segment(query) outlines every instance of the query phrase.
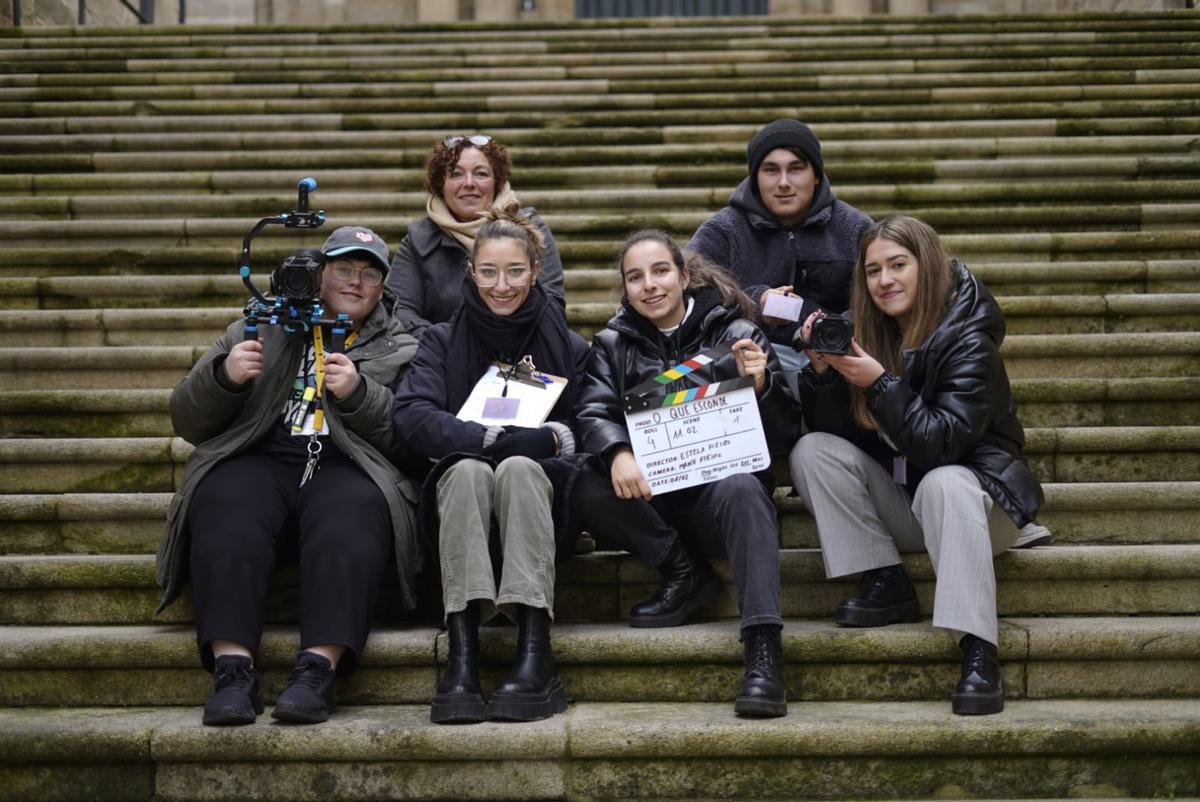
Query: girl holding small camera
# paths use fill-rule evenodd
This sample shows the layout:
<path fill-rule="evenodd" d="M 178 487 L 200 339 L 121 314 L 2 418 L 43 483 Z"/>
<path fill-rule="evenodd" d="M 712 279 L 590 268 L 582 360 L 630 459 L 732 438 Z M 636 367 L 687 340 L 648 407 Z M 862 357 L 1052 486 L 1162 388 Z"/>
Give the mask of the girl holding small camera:
<path fill-rule="evenodd" d="M 860 593 L 840 604 L 835 617 L 840 626 L 869 627 L 920 620 L 919 603 L 899 553 L 928 551 L 937 577 L 932 625 L 951 631 L 962 650 L 961 677 L 951 701 L 957 714 L 991 714 L 1003 710 L 1003 688 L 997 654 L 996 584 L 992 559 L 1016 541 L 1022 527 L 1033 519 L 1044 496 L 1023 455 L 1024 435 L 999 349 L 1005 333 L 1004 317 L 989 291 L 962 263 L 948 257 L 937 234 L 926 223 L 897 215 L 870 226 L 863 239 L 850 293 L 855 336 L 846 355 L 806 350 L 811 362 L 800 374 L 800 392 L 807 433 L 792 450 L 790 464 L 794 485 L 816 520 L 827 577 L 862 574 Z M 816 312 L 803 323 L 802 336 L 809 343 Z"/>

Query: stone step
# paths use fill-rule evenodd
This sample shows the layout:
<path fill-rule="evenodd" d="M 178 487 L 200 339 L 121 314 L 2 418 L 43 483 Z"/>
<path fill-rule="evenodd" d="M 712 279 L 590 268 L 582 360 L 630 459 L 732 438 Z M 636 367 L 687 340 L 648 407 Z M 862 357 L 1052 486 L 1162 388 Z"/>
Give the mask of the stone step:
<path fill-rule="evenodd" d="M 141 346 L 145 345 L 206 347 L 241 315 L 238 309 L 155 309 L 43 310 L 0 311 L 0 347 L 14 366 L 26 367 L 29 358 L 8 349 L 54 347 Z M 1193 331 L 1009 335 L 1001 348 L 1011 378 L 1102 378 L 1200 375 L 1200 333 Z M 612 316 L 613 303 L 571 304 L 567 308 L 568 323 L 588 338 Z M 1129 299 L 1125 314 L 1153 309 L 1155 295 Z M 1194 300 L 1185 298 L 1173 303 L 1170 314 L 1193 314 Z M 1039 299 L 1025 305 L 1027 314 L 1044 314 L 1055 305 Z M 73 366 L 70 352 L 48 352 L 64 366 Z"/>
<path fill-rule="evenodd" d="M 1112 378 L 1049 378 L 1013 379 L 1012 386 L 1025 426 L 1035 427 L 1200 425 L 1200 385 L 1190 376 L 1135 377 L 1122 375 Z M 160 437 L 174 434 L 168 414 L 169 389 L 146 389 L 142 390 L 58 390 L 18 391 L 0 390 L 0 437 Z"/>
<path fill-rule="evenodd" d="M 742 78 L 704 77 L 683 79 L 655 78 L 574 77 L 561 80 L 531 79 L 520 74 L 492 80 L 461 81 L 461 69 L 367 83 L 349 69 L 325 82 L 286 83 L 258 82 L 125 85 L 118 79 L 110 85 L 0 87 L 0 110 L 20 103 L 35 111 L 43 105 L 83 102 L 94 108 L 104 102 L 180 103 L 287 102 L 338 99 L 351 95 L 369 106 L 390 99 L 406 98 L 416 110 L 465 105 L 465 98 L 485 97 L 488 109 L 509 108 L 501 99 L 507 97 L 536 98 L 543 104 L 555 97 L 577 107 L 604 107 L 608 97 L 625 109 L 649 101 L 665 106 L 712 105 L 718 92 L 744 95 L 748 104 L 765 105 L 799 92 L 812 92 L 822 106 L 978 103 L 1187 100 L 1200 74 L 1200 57 L 1183 57 L 1171 80 L 1094 80 L 1086 76 L 1068 85 L 1047 85 L 1031 73 L 1013 73 L 1009 80 L 975 85 L 956 74 L 925 75 L 901 85 L 851 79 L 823 87 L 816 78 L 760 76 Z M 395 110 L 392 103 L 379 109 Z"/>
<path fill-rule="evenodd" d="M 181 625 L 157 626 L 0 627 L 0 666 L 6 679 L 0 698 L 4 707 L 202 705 L 211 689 L 211 678 L 199 668 L 193 627 Z M 999 626 L 1006 695 L 1010 699 L 1192 697 L 1200 694 L 1200 617 L 1002 618 Z M 634 629 L 624 623 L 556 625 L 553 641 L 562 677 L 573 702 L 723 702 L 736 696 L 741 678 L 742 660 L 737 621 L 698 623 L 666 632 Z M 788 697 L 791 702 L 943 700 L 951 694 L 959 673 L 959 653 L 948 636 L 923 622 L 870 630 L 840 629 L 827 620 L 791 620 L 784 625 L 784 648 Z M 338 683 L 337 698 L 342 705 L 428 704 L 447 659 L 447 635 L 427 623 L 373 629 L 358 673 Z M 270 702 L 284 686 L 300 641 L 297 627 L 273 626 L 266 631 L 259 661 L 266 699 Z M 486 626 L 481 631 L 484 684 L 489 690 L 503 677 L 513 657 L 512 626 Z"/>
<path fill-rule="evenodd" d="M 54 135 L 224 133 L 232 129 L 248 133 L 268 131 L 290 136 L 299 124 L 308 134 L 345 131 L 379 131 L 402 137 L 406 147 L 427 147 L 447 130 L 436 120 L 427 125 L 394 126 L 388 116 L 322 113 L 298 116 L 289 114 L 217 115 L 94 116 L 76 117 L 0 118 L 0 134 L 33 136 Z M 1200 119 L 1181 119 L 1122 117 L 1064 120 L 1050 117 L 1015 120 L 923 120 L 820 122 L 812 126 L 823 142 L 835 147 L 840 141 L 858 139 L 893 140 L 949 139 L 1002 141 L 1025 138 L 1062 138 L 1086 149 L 1086 137 L 1175 136 L 1200 131 Z M 620 144 L 643 145 L 652 144 L 743 145 L 760 126 L 740 120 L 718 125 L 695 125 L 683 122 L 653 126 L 623 127 L 609 123 L 602 127 L 543 129 L 522 124 L 496 125 L 489 128 L 499 140 L 521 146 Z"/>
<path fill-rule="evenodd" d="M 486 723 L 467 728 L 430 725 L 427 705 L 348 707 L 321 727 L 280 727 L 261 717 L 256 725 L 216 732 L 200 726 L 198 708 L 19 710 L 0 711 L 0 745 L 6 780 L 18 799 L 57 800 L 86 787 L 99 799 L 180 800 L 235 797 L 262 800 L 336 798 L 346 800 L 391 798 L 518 799 L 876 798 L 1037 797 L 1200 795 L 1200 769 L 1193 756 L 1200 747 L 1200 710 L 1173 700 L 1013 700 L 1002 715 L 976 719 L 951 716 L 946 702 L 796 703 L 786 718 L 758 721 L 736 719 L 729 703 L 578 703 L 561 716 L 531 724 Z"/>
<path fill-rule="evenodd" d="M 1171 205 L 1151 206 L 1124 226 L 1092 231 L 1044 231 L 1048 215 L 1039 214 L 1042 228 L 1032 231 L 971 233 L 953 232 L 944 240 L 951 250 L 966 259 L 979 256 L 992 261 L 1013 261 L 1111 259 L 1194 259 L 1200 231 L 1186 222 L 1196 214 L 1195 204 L 1180 205 L 1176 211 Z M 236 247 L 255 219 L 177 219 L 41 221 L 13 221 L 0 228 L 0 240 L 10 260 L 36 252 L 47 240 L 83 248 L 108 250 L 214 246 L 227 248 L 228 259 L 236 258 Z M 543 218 L 554 232 L 563 261 L 580 266 L 595 266 L 596 259 L 608 264 L 627 232 L 649 226 L 670 229 L 686 237 L 711 215 L 704 213 L 644 213 L 581 215 L 545 214 Z M 326 222 L 331 227 L 350 224 L 367 225 L 388 239 L 398 242 L 411 218 L 373 215 L 349 217 L 332 210 Z M 260 235 L 256 254 L 286 242 L 287 251 L 308 244 L 294 232 L 266 230 Z M 28 275 L 30 264 L 24 260 L 18 275 Z M 983 211 L 964 213 L 977 217 Z M 31 259 L 48 259 L 47 253 Z M 263 209 L 274 214 L 279 209 Z"/>
<path fill-rule="evenodd" d="M 4 494 L 169 492 L 176 489 L 192 447 L 180 438 L 10 438 L 0 441 L 0 487 Z M 1160 426 L 1146 427 L 1027 428 L 1025 453 L 1035 474 L 1043 483 L 1200 481 L 1200 426 Z M 780 463 L 781 477 L 786 482 L 786 465 Z"/>
<path fill-rule="evenodd" d="M 62 449 L 74 447 L 80 475 L 94 478 L 106 455 L 120 454 L 120 464 L 114 458 L 106 488 L 122 481 L 136 484 L 138 492 L 94 492 L 95 486 L 68 493 L 66 483 L 50 493 L 20 492 L 14 487 L 0 497 L 0 554 L 151 554 L 162 536 L 171 495 L 190 447 L 176 438 L 114 438 L 110 441 L 69 441 Z M 1190 443 L 1195 429 L 1165 428 L 1131 434 L 1130 430 L 1060 430 L 1054 459 L 1063 465 L 1063 475 L 1079 470 L 1074 464 L 1096 454 L 1100 447 L 1073 444 L 1108 438 L 1113 461 L 1119 466 L 1129 463 L 1131 472 L 1104 483 L 1065 478 L 1045 484 L 1046 503 L 1038 516 L 1060 544 L 1174 544 L 1200 541 L 1195 523 L 1200 512 L 1200 485 L 1195 481 L 1146 481 L 1137 471 L 1134 448 L 1152 449 L 1161 440 L 1163 453 L 1171 448 L 1170 442 Z M 813 520 L 798 498 L 789 494 L 785 468 L 774 500 L 780 516 L 780 541 L 785 548 L 817 548 L 819 544 Z M 12 468 L 6 468 L 6 480 L 32 461 L 18 462 L 14 456 Z M 1035 439 L 1046 439 L 1035 429 L 1029 432 Z M 24 440 L 31 453 L 36 446 Z M 1044 450 L 1040 461 L 1049 460 Z"/>
<path fill-rule="evenodd" d="M 1105 326 L 1133 328 L 1145 320 L 1166 329 L 1183 329 L 1196 292 L 1200 289 L 1200 262 L 1175 261 L 1145 262 L 1077 263 L 971 263 L 972 270 L 982 278 L 1010 315 L 1008 327 L 1014 334 L 1032 321 L 1019 319 L 1018 309 L 1033 309 L 1044 298 L 1048 309 L 1101 310 L 1107 318 Z M 210 307 L 229 308 L 248 296 L 242 280 L 227 269 L 227 254 L 213 254 L 226 257 L 214 260 L 211 270 L 217 275 L 92 275 L 0 277 L 0 310 L 34 310 L 166 307 L 185 308 Z M 617 272 L 611 269 L 570 268 L 565 273 L 566 294 L 572 303 L 609 304 L 615 307 L 620 295 Z M 252 277 L 257 286 L 268 286 L 268 275 Z"/>
<path fill-rule="evenodd" d="M 1007 552 L 996 559 L 999 613 L 1003 616 L 1070 615 L 1195 615 L 1200 612 L 1200 543 L 1139 545 L 1062 545 Z M 151 624 L 161 590 L 154 585 L 153 555 L 0 555 L 0 625 L 85 624 Z M 569 559 L 558 566 L 557 619 L 564 623 L 621 621 L 631 605 L 650 596 L 659 583 L 658 574 L 627 553 L 597 552 Z M 855 581 L 826 581 L 820 553 L 810 549 L 784 549 L 781 562 L 782 610 L 786 617 L 824 617 L 856 589 Z M 294 621 L 297 586 L 295 570 L 278 571 L 266 616 L 271 623 Z M 905 564 L 914 580 L 923 609 L 931 609 L 934 576 L 927 555 L 905 555 Z M 700 613 L 704 619 L 736 619 L 738 614 L 727 563 L 718 560 L 714 566 L 727 583 L 726 593 Z M 394 622 L 401 612 L 388 574 L 376 618 Z M 192 621 L 190 602 L 185 598 L 168 608 L 157 620 L 178 623 Z"/>

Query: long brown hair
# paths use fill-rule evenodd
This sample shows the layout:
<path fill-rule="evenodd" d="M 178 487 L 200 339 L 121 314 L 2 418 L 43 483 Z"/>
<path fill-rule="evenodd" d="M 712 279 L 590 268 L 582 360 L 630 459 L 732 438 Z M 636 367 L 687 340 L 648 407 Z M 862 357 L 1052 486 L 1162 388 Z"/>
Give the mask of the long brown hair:
<path fill-rule="evenodd" d="M 851 293 L 851 309 L 854 319 L 854 336 L 861 348 L 876 359 L 888 371 L 898 374 L 902 372 L 902 350 L 918 347 L 928 339 L 942 319 L 955 285 L 951 263 L 938 235 L 928 224 L 911 217 L 896 215 L 881 219 L 866 231 L 860 243 L 858 260 L 853 273 Z M 896 319 L 885 314 L 875 305 L 868 290 L 866 275 L 866 250 L 874 242 L 881 239 L 891 241 L 910 251 L 915 258 L 917 271 L 916 291 L 909 317 L 908 329 L 902 332 Z M 857 424 L 869 429 L 877 429 L 877 423 L 868 411 L 864 389 L 850 385 L 852 409 Z"/>
<path fill-rule="evenodd" d="M 632 234 L 624 241 L 616 261 L 616 266 L 622 277 L 622 288 L 624 284 L 623 260 L 630 249 L 640 243 L 650 241 L 663 245 L 669 252 L 672 262 L 681 273 L 686 270 L 689 277 L 688 288 L 708 288 L 716 289 L 722 300 L 722 305 L 736 309 L 741 317 L 754 319 L 754 307 L 748 296 L 741 289 L 736 279 L 729 271 L 697 253 L 683 251 L 669 234 L 659 229 L 643 229 Z M 628 298 L 623 289 L 621 302 L 628 305 Z"/>

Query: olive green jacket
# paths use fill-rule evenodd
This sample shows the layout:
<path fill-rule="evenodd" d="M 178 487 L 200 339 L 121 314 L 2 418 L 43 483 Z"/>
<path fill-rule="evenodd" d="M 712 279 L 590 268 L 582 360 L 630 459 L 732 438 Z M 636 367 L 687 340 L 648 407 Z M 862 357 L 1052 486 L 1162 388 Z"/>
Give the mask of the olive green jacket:
<path fill-rule="evenodd" d="M 190 535 L 187 525 L 187 511 L 197 485 L 215 465 L 252 447 L 277 423 L 293 384 L 308 337 L 284 332 L 277 326 L 264 326 L 259 331 L 263 346 L 263 372 L 239 391 L 231 391 L 217 381 L 216 374 L 233 345 L 242 339 L 243 323 L 236 320 L 175 388 L 169 402 L 175 432 L 195 446 L 169 510 L 167 528 L 156 555 L 156 580 L 164 590 L 157 614 L 180 596 L 189 576 Z M 392 517 L 395 555 L 404 605 L 412 608 L 416 602 L 416 580 L 421 558 L 413 511 L 419 489 L 397 469 L 392 459 L 399 461 L 402 450 L 394 435 L 391 419 L 393 387 L 417 350 L 417 342 L 391 314 L 391 297 L 389 292 L 368 318 L 346 352 L 356 366 L 361 380 L 350 396 L 339 402 L 328 392 L 322 397 L 330 432 L 334 444 L 363 470 L 385 496 Z"/>

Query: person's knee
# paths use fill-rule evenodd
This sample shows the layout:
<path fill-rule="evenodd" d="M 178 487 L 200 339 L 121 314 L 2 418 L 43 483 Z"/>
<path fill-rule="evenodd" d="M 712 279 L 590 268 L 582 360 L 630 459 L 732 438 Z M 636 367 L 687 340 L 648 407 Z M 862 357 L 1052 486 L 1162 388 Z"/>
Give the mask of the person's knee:
<path fill-rule="evenodd" d="M 535 488 L 547 486 L 548 480 L 543 469 L 535 460 L 522 456 L 514 456 L 504 460 L 495 468 L 496 486 L 498 492 L 512 491 L 518 488 Z"/>
<path fill-rule="evenodd" d="M 482 460 L 474 459 L 462 459 L 450 466 L 438 480 L 437 489 L 439 499 L 462 499 L 473 496 L 482 488 L 489 497 L 495 481 L 495 475 L 491 466 Z"/>
<path fill-rule="evenodd" d="M 949 499 L 964 500 L 983 496 L 984 492 L 975 476 L 969 469 L 959 465 L 950 465 L 937 468 L 927 473 L 921 480 L 915 492 L 913 506 L 915 511 L 934 505 L 942 508 Z"/>
<path fill-rule="evenodd" d="M 789 464 L 794 482 L 799 483 L 810 474 L 821 474 L 828 471 L 830 466 L 846 464 L 851 451 L 855 447 L 848 441 L 838 436 L 823 432 L 810 432 L 799 439 L 789 455 Z"/>
<path fill-rule="evenodd" d="M 763 509 L 771 507 L 771 500 L 764 486 L 753 474 L 742 473 L 727 476 L 714 483 L 712 493 L 714 502 L 719 508 L 749 511 L 756 508 Z"/>

